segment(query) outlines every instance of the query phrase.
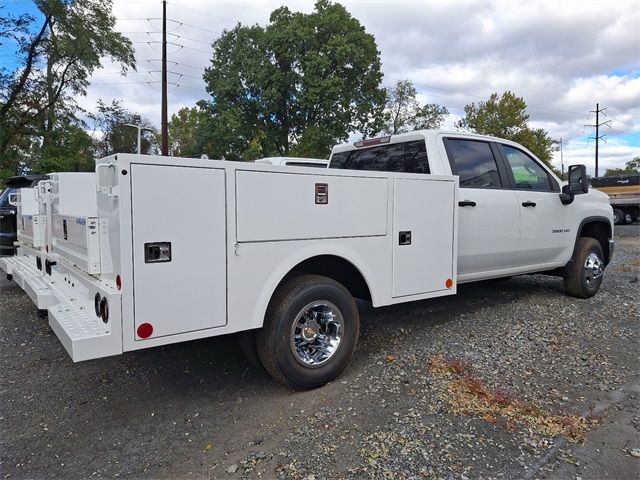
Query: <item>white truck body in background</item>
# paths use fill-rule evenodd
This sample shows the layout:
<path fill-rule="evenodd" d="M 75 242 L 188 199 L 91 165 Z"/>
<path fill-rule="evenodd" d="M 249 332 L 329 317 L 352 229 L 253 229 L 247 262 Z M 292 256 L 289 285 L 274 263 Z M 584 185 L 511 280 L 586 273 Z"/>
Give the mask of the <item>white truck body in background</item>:
<path fill-rule="evenodd" d="M 93 263 L 99 265 L 99 244 L 96 237 L 92 245 L 89 227 L 92 223 L 97 223 L 97 209 L 95 173 L 69 173 L 52 173 L 47 180 L 40 181 L 34 189 L 20 189 L 17 222 L 19 226 L 18 235 L 19 245 L 15 256 L 0 260 L 0 265 L 27 293 L 39 309 L 44 310 L 58 302 L 49 279 L 44 277 L 46 273 L 53 274 L 51 266 L 66 261 L 81 267 L 87 272 L 92 264 L 86 260 L 93 254 Z M 29 234 L 37 229 L 37 237 Z"/>
<path fill-rule="evenodd" d="M 45 241 L 46 216 L 40 214 L 36 197 L 36 190 L 33 188 L 19 188 L 17 194 L 17 240 L 22 244 L 36 248 L 43 246 Z"/>

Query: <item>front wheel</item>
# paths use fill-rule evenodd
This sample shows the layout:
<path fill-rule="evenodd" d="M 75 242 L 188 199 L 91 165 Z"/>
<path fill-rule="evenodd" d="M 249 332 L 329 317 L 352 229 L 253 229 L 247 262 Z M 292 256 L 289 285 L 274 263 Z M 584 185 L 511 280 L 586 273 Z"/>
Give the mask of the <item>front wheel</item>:
<path fill-rule="evenodd" d="M 327 277 L 303 274 L 294 276 L 285 281 L 276 291 L 268 307 L 263 327 L 256 334 L 256 347 L 263 366 L 276 380 L 294 389 L 305 390 L 322 386 L 339 375 L 348 364 L 355 349 L 359 332 L 359 316 L 354 300 L 343 285 Z"/>
<path fill-rule="evenodd" d="M 613 217 L 614 223 L 615 225 L 619 225 L 625 223 L 626 223 L 626 217 L 623 210 L 618 208 L 614 208 L 613 211 Z"/>
<path fill-rule="evenodd" d="M 567 266 L 564 278 L 564 286 L 567 294 L 578 298 L 589 298 L 596 294 L 602 282 L 605 265 L 602 249 L 598 241 L 592 238 L 582 237 L 577 240 L 573 258 Z"/>

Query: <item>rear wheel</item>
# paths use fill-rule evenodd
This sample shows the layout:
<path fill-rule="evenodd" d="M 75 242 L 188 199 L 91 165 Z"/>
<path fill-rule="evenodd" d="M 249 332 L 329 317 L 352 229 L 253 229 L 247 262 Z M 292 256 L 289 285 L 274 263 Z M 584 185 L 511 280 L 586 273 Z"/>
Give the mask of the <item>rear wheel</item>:
<path fill-rule="evenodd" d="M 564 286 L 567 294 L 578 298 L 588 298 L 596 294 L 602 282 L 605 265 L 602 249 L 598 241 L 592 238 L 582 237 L 577 240 L 574 256 L 567 266 L 564 278 Z"/>
<path fill-rule="evenodd" d="M 263 328 L 256 333 L 256 348 L 263 366 L 275 379 L 292 388 L 302 390 L 320 387 L 338 376 L 348 364 L 354 351 L 359 332 L 359 316 L 354 300 L 343 285 L 327 277 L 303 274 L 289 278 L 278 288 L 271 301 L 266 314 Z"/>

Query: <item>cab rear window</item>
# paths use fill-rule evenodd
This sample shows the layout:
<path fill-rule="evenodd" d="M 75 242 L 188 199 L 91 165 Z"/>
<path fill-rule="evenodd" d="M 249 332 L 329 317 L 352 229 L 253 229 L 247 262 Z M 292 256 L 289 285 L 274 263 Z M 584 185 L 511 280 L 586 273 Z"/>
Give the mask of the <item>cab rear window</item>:
<path fill-rule="evenodd" d="M 339 169 L 382 171 L 429 174 L 430 171 L 426 149 L 425 140 L 407 142 L 383 145 L 337 153 L 332 155 L 329 167 Z"/>

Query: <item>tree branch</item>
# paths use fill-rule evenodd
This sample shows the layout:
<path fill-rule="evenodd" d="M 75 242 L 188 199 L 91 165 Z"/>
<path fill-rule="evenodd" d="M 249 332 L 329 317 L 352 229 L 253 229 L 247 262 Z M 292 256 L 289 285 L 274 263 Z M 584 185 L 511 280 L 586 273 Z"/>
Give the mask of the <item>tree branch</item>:
<path fill-rule="evenodd" d="M 6 116 L 6 114 L 13 105 L 20 94 L 21 93 L 32 70 L 36 54 L 36 50 L 42 41 L 51 18 L 50 16 L 46 16 L 43 26 L 30 45 L 24 69 L 16 86 L 12 89 L 7 102 L 0 106 L 0 117 Z"/>

